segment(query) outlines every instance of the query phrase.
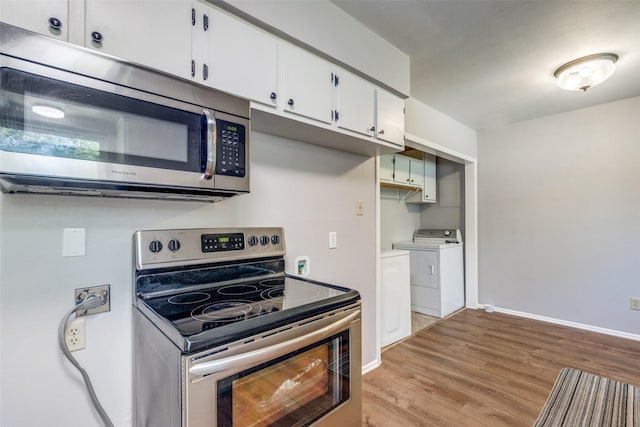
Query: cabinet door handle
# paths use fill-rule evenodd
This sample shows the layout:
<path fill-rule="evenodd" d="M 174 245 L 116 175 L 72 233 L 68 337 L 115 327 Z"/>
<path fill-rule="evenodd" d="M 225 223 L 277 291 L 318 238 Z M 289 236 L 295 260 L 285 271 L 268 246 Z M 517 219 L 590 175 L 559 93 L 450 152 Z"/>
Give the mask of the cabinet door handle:
<path fill-rule="evenodd" d="M 277 98 L 277 94 L 275 92 L 271 92 L 270 97 L 271 100 L 276 100 Z"/>
<path fill-rule="evenodd" d="M 208 68 L 207 64 L 203 64 L 203 80 L 207 80 L 208 78 Z"/>
<path fill-rule="evenodd" d="M 191 13 L 191 20 L 192 26 L 195 26 L 196 22 L 196 13 L 195 8 L 192 8 Z"/>
<path fill-rule="evenodd" d="M 371 132 L 375 132 L 375 126 L 373 126 L 368 130 Z"/>
<path fill-rule="evenodd" d="M 49 25 L 52 30 L 58 31 L 60 30 L 62 26 L 62 22 L 58 19 L 54 17 L 50 17 L 48 21 Z"/>
<path fill-rule="evenodd" d="M 194 77 L 195 77 L 196 71 L 196 65 L 195 60 L 192 59 L 191 62 L 191 76 Z"/>
<path fill-rule="evenodd" d="M 204 14 L 203 17 L 203 30 L 206 31 L 208 30 L 209 26 L 209 19 L 207 14 Z"/>
<path fill-rule="evenodd" d="M 294 100 L 290 98 L 288 101 L 288 105 L 291 106 L 295 105 L 294 104 Z"/>
<path fill-rule="evenodd" d="M 381 136 L 382 135 L 384 134 L 384 130 L 383 129 L 378 132 Z"/>
<path fill-rule="evenodd" d="M 103 41 L 103 37 L 101 33 L 96 31 L 93 31 L 91 34 L 92 41 L 96 44 L 101 45 Z"/>

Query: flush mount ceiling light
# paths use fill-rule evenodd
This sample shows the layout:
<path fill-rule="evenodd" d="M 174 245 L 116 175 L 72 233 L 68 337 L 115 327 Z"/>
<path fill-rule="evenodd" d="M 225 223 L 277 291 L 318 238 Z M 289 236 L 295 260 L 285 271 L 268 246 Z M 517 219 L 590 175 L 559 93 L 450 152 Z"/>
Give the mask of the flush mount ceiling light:
<path fill-rule="evenodd" d="M 65 114 L 60 108 L 44 105 L 35 105 L 31 107 L 34 113 L 44 117 L 58 119 L 64 118 Z"/>
<path fill-rule="evenodd" d="M 560 88 L 573 91 L 580 90 L 584 91 L 603 82 L 611 76 L 615 70 L 615 63 L 618 59 L 618 55 L 611 53 L 601 53 L 583 57 L 569 62 L 558 68 L 553 74 L 557 79 L 557 83 Z"/>

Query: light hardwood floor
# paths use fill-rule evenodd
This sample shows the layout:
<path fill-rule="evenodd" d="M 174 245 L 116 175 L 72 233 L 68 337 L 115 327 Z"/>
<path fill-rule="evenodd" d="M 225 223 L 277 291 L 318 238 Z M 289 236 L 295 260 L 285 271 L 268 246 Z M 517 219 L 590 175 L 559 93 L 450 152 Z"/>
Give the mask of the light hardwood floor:
<path fill-rule="evenodd" d="M 640 386 L 640 342 L 503 314 L 466 309 L 419 332 L 407 340 L 386 350 L 382 356 L 382 366 L 363 376 L 363 425 L 384 427 L 405 426 L 531 426 L 536 419 L 561 368 L 572 367 Z"/>

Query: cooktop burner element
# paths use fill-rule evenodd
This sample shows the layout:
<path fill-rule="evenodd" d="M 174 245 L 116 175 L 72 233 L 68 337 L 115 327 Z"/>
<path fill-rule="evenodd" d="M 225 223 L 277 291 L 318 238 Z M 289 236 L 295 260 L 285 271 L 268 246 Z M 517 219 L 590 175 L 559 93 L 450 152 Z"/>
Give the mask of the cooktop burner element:
<path fill-rule="evenodd" d="M 189 229 L 138 231 L 134 237 L 136 261 L 135 286 L 135 303 L 138 309 L 184 352 L 194 351 L 273 329 L 273 327 L 303 320 L 320 313 L 357 302 L 360 298 L 357 291 L 291 276 L 285 274 L 283 229 L 279 228 L 236 228 L 230 229 Z"/>

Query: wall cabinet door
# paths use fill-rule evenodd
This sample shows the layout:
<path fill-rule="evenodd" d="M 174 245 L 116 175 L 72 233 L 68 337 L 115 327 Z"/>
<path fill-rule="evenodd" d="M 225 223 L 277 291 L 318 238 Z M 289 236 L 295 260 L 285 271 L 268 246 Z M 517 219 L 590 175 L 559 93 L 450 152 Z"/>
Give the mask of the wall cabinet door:
<path fill-rule="evenodd" d="M 344 71 L 337 73 L 338 82 L 337 89 L 338 87 L 337 96 L 338 100 L 336 110 L 338 114 L 338 118 L 336 122 L 339 128 L 358 133 L 363 135 L 372 136 L 375 134 L 375 119 L 374 115 L 375 107 L 375 91 L 374 86 L 365 80 L 355 75 Z"/>
<path fill-rule="evenodd" d="M 331 124 L 332 100 L 332 65 L 323 59 L 294 46 L 286 44 L 283 50 L 283 76 L 284 96 L 281 102 L 285 112 L 313 119 L 327 124 Z"/>
<path fill-rule="evenodd" d="M 209 85 L 221 90 L 268 105 L 275 105 L 277 101 L 277 55 L 278 43 L 276 38 L 259 29 L 224 12 L 212 8 L 210 12 L 210 20 L 208 48 Z"/>
<path fill-rule="evenodd" d="M 421 160 L 410 158 L 410 185 L 421 188 L 423 188 L 424 182 L 424 162 Z"/>
<path fill-rule="evenodd" d="M 428 202 L 436 202 L 436 190 L 437 186 L 436 177 L 436 159 L 435 155 L 424 153 L 424 179 L 422 197 L 423 201 Z"/>
<path fill-rule="evenodd" d="M 0 3 L 0 16 L 3 22 L 35 32 L 68 41 L 68 30 L 69 26 L 68 17 L 68 0 L 34 0 L 30 1 L 20 0 L 2 0 Z"/>
<path fill-rule="evenodd" d="M 404 100 L 382 89 L 377 88 L 376 93 L 377 104 L 376 125 L 376 135 L 378 139 L 394 144 L 404 146 Z"/>
<path fill-rule="evenodd" d="M 154 2 L 137 0 L 123 2 L 110 0 L 85 0 L 85 46 L 137 63 L 183 77 L 190 78 L 191 66 L 191 0 L 166 0 Z"/>
<path fill-rule="evenodd" d="M 379 180 L 384 182 L 388 182 L 392 183 L 394 179 L 394 154 L 386 154 L 384 155 L 380 155 L 379 162 Z"/>
<path fill-rule="evenodd" d="M 394 181 L 400 184 L 410 185 L 411 178 L 410 177 L 410 166 L 411 160 L 409 157 L 398 155 L 394 156 Z"/>

